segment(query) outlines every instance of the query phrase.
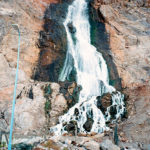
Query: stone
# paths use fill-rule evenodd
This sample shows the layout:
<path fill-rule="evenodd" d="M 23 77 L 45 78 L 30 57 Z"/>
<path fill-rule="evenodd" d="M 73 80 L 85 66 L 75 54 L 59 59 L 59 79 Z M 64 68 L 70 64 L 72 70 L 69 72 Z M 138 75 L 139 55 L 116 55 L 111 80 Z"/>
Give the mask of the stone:
<path fill-rule="evenodd" d="M 111 106 L 112 102 L 112 97 L 110 93 L 105 93 L 107 94 L 103 94 L 100 98 L 100 96 L 97 97 L 98 101 L 97 99 L 97 107 L 105 114 L 106 111 L 109 106 Z"/>
<path fill-rule="evenodd" d="M 65 28 L 63 24 L 66 16 L 67 9 L 69 5 L 69 3 L 68 1 L 64 1 L 64 2 L 60 4 L 56 4 L 54 3 L 50 5 L 49 6 L 45 11 L 44 19 L 44 23 L 43 28 L 40 32 L 40 36 L 38 44 L 38 46 L 40 49 L 40 55 L 37 66 L 36 65 L 34 73 L 32 77 L 32 78 L 38 81 L 45 81 L 58 82 L 60 72 L 62 70 L 65 59 L 67 47 L 67 41 Z"/>
<path fill-rule="evenodd" d="M 66 126 L 65 124 L 65 128 L 64 128 L 67 132 L 73 134 L 71 135 L 76 135 L 77 133 L 77 122 L 75 121 L 70 121 Z"/>
<path fill-rule="evenodd" d="M 149 60 L 150 48 L 149 50 L 150 44 L 149 31 L 150 29 L 148 25 L 149 23 L 149 1 L 142 0 L 136 1 L 130 0 L 132 1 L 123 1 L 119 0 L 115 1 L 108 1 L 108 3 L 104 0 L 95 0 L 93 5 L 98 12 L 99 16 L 99 20 L 103 21 L 105 25 L 104 31 L 106 31 L 109 35 L 110 53 L 114 63 L 115 67 L 109 65 L 108 57 L 109 55 L 105 58 L 105 53 L 103 54 L 107 64 L 109 66 L 112 68 L 116 68 L 117 71 L 120 79 L 124 94 L 129 96 L 125 98 L 125 102 L 127 107 L 128 116 L 127 122 L 123 122 L 120 128 L 125 134 L 126 139 L 122 138 L 123 141 L 129 141 L 147 144 L 150 143 L 149 139 L 149 128 L 147 120 L 149 117 L 148 112 L 150 104 L 148 103 L 150 99 L 149 96 L 150 90 L 149 85 L 149 70 L 150 58 Z M 115 84 L 116 81 L 113 75 L 113 71 L 109 68 L 110 80 L 113 76 L 113 79 L 110 83 L 116 87 Z M 114 113 L 115 111 L 113 108 L 112 110 Z M 100 41 L 99 39 L 96 41 Z"/>
<path fill-rule="evenodd" d="M 73 34 L 76 32 L 76 29 L 74 28 L 72 23 L 67 24 L 68 27 L 70 32 Z"/>
<path fill-rule="evenodd" d="M 83 127 L 87 132 L 91 132 L 90 131 L 92 128 L 93 122 L 94 122 L 91 118 L 87 118 L 87 120 L 83 126 Z"/>
<path fill-rule="evenodd" d="M 51 97 L 50 99 L 51 103 L 50 118 L 49 126 L 53 126 L 57 124 L 58 122 L 58 120 L 59 116 L 63 115 L 65 111 L 66 111 L 68 107 L 67 105 L 67 101 L 64 97 L 63 94 L 61 94 L 59 93 L 60 85 L 56 83 L 52 83 L 50 87 L 51 87 L 52 91 Z"/>
<path fill-rule="evenodd" d="M 107 139 L 103 141 L 100 145 L 100 150 L 119 150 L 121 149 L 117 146 L 113 144 L 111 140 L 110 140 Z"/>
<path fill-rule="evenodd" d="M 86 142 L 84 145 L 87 149 L 91 150 L 94 149 L 95 150 L 99 150 L 100 148 L 100 147 L 99 143 L 98 143 L 94 141 L 88 141 L 90 142 Z"/>

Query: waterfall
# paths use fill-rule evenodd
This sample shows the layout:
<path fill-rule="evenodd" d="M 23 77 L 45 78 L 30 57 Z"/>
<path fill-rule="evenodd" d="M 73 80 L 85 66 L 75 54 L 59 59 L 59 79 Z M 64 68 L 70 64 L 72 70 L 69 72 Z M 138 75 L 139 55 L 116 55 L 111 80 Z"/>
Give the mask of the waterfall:
<path fill-rule="evenodd" d="M 66 133 L 65 126 L 67 124 L 71 121 L 75 121 L 78 132 L 86 133 L 87 132 L 94 132 L 99 133 L 104 131 L 108 129 L 105 122 L 111 119 L 110 111 L 111 106 L 115 106 L 117 112 L 114 121 L 119 118 L 123 114 L 125 109 L 123 99 L 124 101 L 124 95 L 116 91 L 115 88 L 109 85 L 109 78 L 107 66 L 105 61 L 102 56 L 91 43 L 90 34 L 90 26 L 88 12 L 88 3 L 84 0 L 75 0 L 68 8 L 68 12 L 64 24 L 66 30 L 68 43 L 68 48 L 65 61 L 64 66 L 59 78 L 60 81 L 64 81 L 69 78 L 69 75 L 74 67 L 76 71 L 76 80 L 77 84 L 82 86 L 82 90 L 80 91 L 79 100 L 77 104 L 70 108 L 68 112 L 59 118 L 59 124 L 51 128 L 51 132 L 53 132 L 57 135 L 61 134 Z M 105 93 L 112 93 L 112 105 L 108 107 L 106 112 L 104 115 L 97 107 L 97 101 L 96 96 L 101 96 Z M 92 119 L 92 126 L 90 131 L 85 130 L 84 125 L 89 118 Z M 75 111 L 78 111 L 77 116 Z"/>

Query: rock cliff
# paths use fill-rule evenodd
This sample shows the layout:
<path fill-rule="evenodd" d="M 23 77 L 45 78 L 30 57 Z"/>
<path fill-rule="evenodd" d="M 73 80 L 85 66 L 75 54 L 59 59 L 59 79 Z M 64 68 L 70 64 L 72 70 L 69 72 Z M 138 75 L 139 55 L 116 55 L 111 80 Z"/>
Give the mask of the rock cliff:
<path fill-rule="evenodd" d="M 48 83 L 35 83 L 31 78 L 33 74 L 34 69 L 38 63 L 40 50 L 38 46 L 39 36 L 40 31 L 43 29 L 44 21 L 43 19 L 46 7 L 48 7 L 50 3 L 54 3 L 60 2 L 55 0 L 43 0 L 31 1 L 27 0 L 23 1 L 17 0 L 2 0 L 0 3 L 0 71 L 0 130 L 8 132 L 9 131 L 10 117 L 15 77 L 16 64 L 17 58 L 18 34 L 16 30 L 14 30 L 11 24 L 18 24 L 21 34 L 20 56 L 18 80 L 17 95 L 16 101 L 15 122 L 15 126 L 14 130 L 18 133 L 26 134 L 30 131 L 36 130 L 41 127 L 45 126 L 46 121 L 44 109 L 46 100 L 43 93 L 43 90 L 40 88 Z"/>
<path fill-rule="evenodd" d="M 105 28 L 109 36 L 109 43 L 112 57 L 118 72 L 122 84 L 123 92 L 128 95 L 127 102 L 128 115 L 128 119 L 122 125 L 121 130 L 123 130 L 128 138 L 130 142 L 141 142 L 149 144 L 150 143 L 149 138 L 150 140 L 149 134 L 150 130 L 149 125 L 149 110 L 150 106 L 149 104 L 150 100 L 149 95 L 150 97 L 150 74 L 149 70 L 150 60 L 150 26 L 149 18 L 150 8 L 150 1 L 138 0 L 140 1 L 115 1 L 95 0 L 92 4 L 96 10 L 98 15 L 99 15 L 99 19 L 105 23 Z"/>
<path fill-rule="evenodd" d="M 31 144 L 34 136 L 49 136 L 48 128 L 58 122 L 58 116 L 62 115 L 70 107 L 77 101 L 76 94 L 73 89 L 77 88 L 75 82 L 61 83 L 51 83 L 58 82 L 58 76 L 61 70 L 65 57 L 67 44 L 65 31 L 62 23 L 64 19 L 68 5 L 72 0 L 19 0 L 1 0 L 0 3 L 0 130 L 8 134 L 9 130 L 10 118 L 14 84 L 17 53 L 17 46 L 18 34 L 11 26 L 11 24 L 18 24 L 21 32 L 21 47 L 19 73 L 19 77 L 17 91 L 14 132 L 16 138 L 14 142 L 18 143 L 26 136 L 31 136 Z M 92 29 L 91 34 L 92 42 L 103 55 L 109 68 L 109 72 L 112 85 L 125 94 L 126 105 L 128 113 L 128 117 L 118 124 L 118 130 L 119 146 L 123 148 L 127 147 L 131 149 L 148 149 L 148 144 L 150 144 L 150 75 L 150 20 L 149 16 L 150 12 L 150 0 L 139 0 L 135 1 L 131 0 L 91 0 L 89 7 L 90 20 Z M 91 149 L 95 146 L 95 149 L 120 149 L 107 139 L 113 140 L 113 131 L 99 135 L 93 133 L 90 135 L 81 135 L 89 137 L 78 137 L 79 141 L 76 137 L 60 137 L 57 139 L 52 139 L 39 144 L 37 149 L 47 147 L 55 149 L 65 148 L 64 143 L 72 148 Z M 114 129 L 114 124 L 111 128 Z"/>

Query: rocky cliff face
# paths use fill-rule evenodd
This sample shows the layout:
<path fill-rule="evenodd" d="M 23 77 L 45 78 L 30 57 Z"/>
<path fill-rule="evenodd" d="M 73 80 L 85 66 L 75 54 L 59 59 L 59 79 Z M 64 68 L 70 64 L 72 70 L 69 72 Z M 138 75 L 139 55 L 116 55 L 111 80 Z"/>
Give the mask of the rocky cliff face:
<path fill-rule="evenodd" d="M 76 87 L 75 83 L 51 83 L 50 81 L 58 82 L 58 75 L 61 70 L 65 56 L 67 43 L 64 28 L 62 24 L 68 5 L 73 0 L 66 0 L 62 1 L 54 0 L 36 0 L 31 1 L 27 0 L 1 0 L 0 3 L 0 87 L 0 130 L 4 131 L 8 134 L 9 128 L 11 108 L 13 93 L 17 53 L 17 46 L 18 34 L 10 25 L 16 23 L 19 25 L 21 33 L 21 43 L 20 66 L 16 105 L 15 120 L 15 126 L 14 130 L 18 137 L 28 135 L 38 135 L 47 134 L 48 128 L 58 122 L 58 116 L 64 113 L 69 107 L 73 105 L 76 100 L 77 93 L 73 92 Z M 118 134 L 120 142 L 120 147 L 135 147 L 135 149 L 146 149 L 150 141 L 150 95 L 150 34 L 150 0 L 127 1 L 113 0 L 95 0 L 90 2 L 90 20 L 92 28 L 91 34 L 92 42 L 103 55 L 109 67 L 109 71 L 111 82 L 115 87 L 125 93 L 126 97 L 126 102 L 128 113 L 128 118 L 118 125 Z M 79 145 L 91 149 L 91 144 L 95 145 L 95 149 L 106 149 L 118 149 L 110 141 L 105 140 L 112 137 L 112 132 L 97 137 L 93 132 L 90 138 L 82 138 L 78 141 L 73 137 L 65 137 L 46 142 L 47 147 L 50 145 L 57 149 L 64 146 L 64 142 L 77 149 Z"/>
<path fill-rule="evenodd" d="M 63 24 L 62 24 L 65 17 L 67 7 L 71 1 L 67 0 L 62 4 L 61 1 L 51 0 L 45 0 L 31 1 L 27 0 L 23 1 L 4 1 L 0 1 L 0 71 L 0 111 L 0 133 L 3 132 L 8 135 L 10 122 L 15 76 L 17 56 L 18 36 L 17 31 L 12 28 L 11 24 L 18 24 L 21 34 L 20 56 L 17 92 L 15 114 L 14 133 L 16 138 L 21 136 L 30 135 L 39 135 L 48 134 L 50 126 L 55 125 L 58 121 L 58 117 L 64 113 L 72 103 L 72 96 L 75 86 L 71 87 L 72 83 L 68 83 L 64 86 L 64 90 L 60 90 L 60 84 L 52 83 L 50 81 L 58 82 L 58 76 L 64 61 L 66 49 L 66 39 Z M 68 89 L 72 87 L 72 93 Z"/>
<path fill-rule="evenodd" d="M 139 142 L 150 143 L 149 138 L 150 140 L 149 134 L 150 130 L 149 125 L 149 110 L 150 106 L 149 104 L 150 100 L 149 96 L 150 90 L 150 81 L 149 83 L 150 75 L 150 67 L 149 69 L 150 61 L 150 27 L 149 17 L 150 9 L 150 1 L 116 1 L 94 0 L 93 6 L 97 11 L 100 20 L 104 22 L 106 30 L 109 35 L 109 41 L 111 52 L 112 57 L 118 72 L 122 85 L 124 93 L 128 95 L 127 104 L 128 114 L 129 119 L 122 125 L 122 129 L 126 134 L 130 142 Z"/>
<path fill-rule="evenodd" d="M 10 117 L 13 94 L 17 56 L 18 36 L 17 31 L 12 28 L 11 24 L 18 24 L 21 33 L 20 58 L 18 79 L 17 96 L 16 100 L 15 123 L 15 131 L 18 133 L 26 134 L 30 131 L 36 130 L 40 128 L 45 126 L 46 120 L 45 115 L 45 111 L 44 111 L 46 99 L 43 93 L 42 86 L 46 86 L 47 83 L 35 83 L 31 78 L 33 74 L 34 69 L 38 63 L 40 50 L 38 46 L 39 34 L 43 27 L 44 21 L 43 21 L 45 9 L 49 6 L 50 3 L 56 3 L 59 1 L 51 0 L 45 0 L 31 1 L 27 0 L 23 1 L 17 0 L 13 0 L 8 1 L 2 0 L 0 3 L 0 71 L 0 130 L 8 132 L 9 131 Z"/>

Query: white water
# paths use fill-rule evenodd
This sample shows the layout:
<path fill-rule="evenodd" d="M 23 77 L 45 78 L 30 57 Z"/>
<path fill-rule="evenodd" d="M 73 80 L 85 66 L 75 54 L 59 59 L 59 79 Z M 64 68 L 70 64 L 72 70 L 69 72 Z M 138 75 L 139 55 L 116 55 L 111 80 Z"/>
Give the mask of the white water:
<path fill-rule="evenodd" d="M 107 111 L 105 117 L 102 113 L 101 110 L 97 108 L 97 101 L 96 97 L 101 96 L 105 93 L 110 93 L 114 92 L 117 94 L 112 94 L 112 105 L 116 106 L 117 112 L 115 120 L 119 118 L 124 112 L 124 101 L 123 103 L 124 96 L 120 92 L 116 92 L 115 88 L 109 85 L 109 80 L 107 66 L 101 54 L 97 52 L 95 46 L 91 45 L 90 34 L 90 27 L 88 15 L 88 8 L 86 0 L 75 0 L 72 4 L 68 9 L 68 13 L 64 25 L 66 30 L 68 42 L 68 49 L 64 66 L 59 78 L 59 80 L 64 81 L 69 78 L 72 69 L 75 68 L 77 73 L 76 78 L 77 84 L 83 86 L 79 96 L 79 102 L 74 106 L 64 115 L 59 118 L 59 124 L 51 128 L 51 132 L 53 132 L 57 135 L 62 134 L 66 132 L 64 129 L 63 124 L 68 123 L 72 120 L 77 121 L 77 127 L 79 128 L 79 132 L 85 133 L 86 132 L 83 126 L 87 119 L 87 115 L 93 119 L 93 124 L 92 128 L 90 132 L 94 132 L 98 133 L 102 132 L 107 129 L 105 122 L 111 119 L 110 112 L 109 114 L 110 107 L 107 108 Z M 70 33 L 68 23 L 71 23 L 76 30 L 76 33 Z M 77 117 L 74 113 L 76 107 L 79 111 L 79 115 Z"/>

